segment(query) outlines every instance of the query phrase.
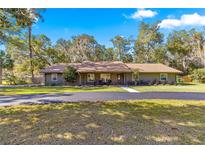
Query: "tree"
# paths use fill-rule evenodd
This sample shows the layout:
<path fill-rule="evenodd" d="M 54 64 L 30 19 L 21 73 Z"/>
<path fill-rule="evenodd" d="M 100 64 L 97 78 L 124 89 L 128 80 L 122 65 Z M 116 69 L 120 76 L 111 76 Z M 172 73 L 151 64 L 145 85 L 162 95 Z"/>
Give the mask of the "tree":
<path fill-rule="evenodd" d="M 111 40 L 112 44 L 113 43 L 115 53 L 114 60 L 125 61 L 126 61 L 128 57 L 130 57 L 131 54 L 129 52 L 131 48 L 131 40 L 129 39 L 127 39 L 122 36 L 116 35 L 118 36 L 116 36 L 112 39 Z"/>
<path fill-rule="evenodd" d="M 41 69 L 45 67 L 45 66 L 49 66 L 55 63 L 55 51 L 52 46 L 51 41 L 46 35 L 40 34 L 42 35 L 33 35 L 32 38 L 33 41 L 32 42 L 33 57 L 33 61 L 35 65 L 35 67 L 38 66 L 38 69 Z"/>
<path fill-rule="evenodd" d="M 171 33 L 169 35 L 167 39 L 167 48 L 168 50 L 171 54 L 171 60 L 173 65 L 177 68 L 183 70 L 184 73 L 188 73 L 191 66 L 197 65 L 201 64 L 200 59 L 205 57 L 202 54 L 201 56 L 202 51 L 200 50 L 204 50 L 203 47 L 199 47 L 202 46 L 198 44 L 201 44 L 202 43 L 203 46 L 203 40 L 201 43 L 197 42 L 204 39 L 202 37 L 202 35 L 197 32 L 193 29 L 191 30 L 186 30 L 174 31 Z"/>
<path fill-rule="evenodd" d="M 39 20 L 37 19 L 42 19 L 42 17 L 40 13 L 43 10 L 41 9 L 22 9 L 24 8 L 16 9 L 17 8 L 11 9 L 7 9 L 2 8 L 4 9 L 0 9 L 0 38 L 1 42 L 5 41 L 3 42 L 13 41 L 9 38 L 12 38 L 6 33 L 9 32 L 14 32 L 14 28 L 12 28 L 16 26 L 20 28 L 20 29 L 24 29 L 27 28 L 28 30 L 28 48 L 30 52 L 29 56 L 30 60 L 30 62 L 31 78 L 32 82 L 34 82 L 34 77 L 33 58 L 32 43 L 31 45 L 32 39 L 31 41 L 32 33 L 32 25 L 36 23 Z"/>
<path fill-rule="evenodd" d="M 28 17 L 26 21 L 25 19 L 25 26 L 27 26 L 28 30 L 28 43 L 29 49 L 30 55 L 29 53 L 30 62 L 31 78 L 32 83 L 34 83 L 34 73 L 33 58 L 32 40 L 32 25 L 36 23 L 40 17 L 41 18 L 42 18 L 40 14 L 37 9 L 29 9 L 26 13 L 28 14 L 26 14 Z"/>
<path fill-rule="evenodd" d="M 10 54 L 12 59 L 15 59 L 15 65 L 13 69 L 14 76 L 15 75 L 19 77 L 19 78 L 26 79 L 27 82 L 30 82 L 30 66 L 29 68 L 30 63 L 28 47 L 28 42 L 27 44 L 28 37 L 27 33 L 22 33 L 20 36 L 11 38 L 15 41 L 15 43 L 11 43 L 9 42 L 5 44 L 5 49 L 8 54 Z M 35 77 L 40 75 L 40 69 L 41 69 L 50 65 L 54 64 L 56 60 L 56 56 L 55 55 L 56 53 L 51 43 L 51 41 L 47 36 L 40 34 L 42 35 L 32 35 L 32 43 L 33 57 L 32 61 L 34 66 L 33 67 Z"/>
<path fill-rule="evenodd" d="M 84 34 L 80 35 L 72 37 L 72 44 L 71 51 L 73 54 L 73 58 L 72 60 L 76 62 L 80 62 L 84 61 L 89 60 L 94 56 L 95 51 L 95 47 L 97 44 L 97 43 L 93 36 L 85 35 L 87 34 Z"/>
<path fill-rule="evenodd" d="M 105 55 L 104 53 L 105 58 L 103 58 L 107 61 L 113 61 L 115 58 L 115 53 L 113 48 L 107 48 L 105 51 Z"/>
<path fill-rule="evenodd" d="M 13 43 L 9 42 L 8 41 L 5 45 L 5 51 L 10 55 L 12 59 L 15 59 L 14 63 L 13 74 L 21 78 L 25 77 L 26 79 L 30 79 L 30 61 L 29 56 L 28 45 L 27 41 L 28 35 L 24 33 L 22 33 L 22 34 L 16 37 L 12 36 L 12 40 L 14 40 L 14 42 Z"/>
<path fill-rule="evenodd" d="M 198 68 L 203 66 L 204 68 L 205 66 L 205 32 L 197 31 L 194 29 L 191 30 L 192 36 L 193 48 L 193 50 L 195 57 L 196 60 L 194 61 L 197 61 L 197 66 Z M 205 28 L 204 29 L 205 31 Z"/>
<path fill-rule="evenodd" d="M 135 43 L 135 61 L 139 63 L 154 63 L 160 61 L 161 63 L 163 59 L 165 56 L 165 52 L 167 51 L 163 50 L 163 35 L 159 30 L 158 22 L 152 24 L 148 24 L 143 22 L 140 24 L 139 33 Z"/>
<path fill-rule="evenodd" d="M 94 61 L 98 61 L 103 60 L 104 57 L 105 47 L 99 44 L 98 43 L 93 36 L 87 35 L 88 34 L 84 34 L 80 35 L 72 37 L 71 44 L 72 42 L 71 48 L 70 46 L 69 50 L 72 56 L 71 62 L 80 62 L 88 60 Z"/>
<path fill-rule="evenodd" d="M 72 44 L 70 40 L 66 40 L 61 38 L 59 39 L 58 39 L 56 43 L 54 48 L 55 52 L 53 58 L 53 60 L 55 55 L 55 58 L 54 63 L 57 63 L 62 62 L 67 63 L 74 62 L 73 55 L 71 48 Z"/>
<path fill-rule="evenodd" d="M 123 62 L 128 63 L 129 63 L 133 62 L 133 58 L 132 54 L 128 53 L 124 56 L 123 61 Z"/>
<path fill-rule="evenodd" d="M 190 78 L 191 76 L 192 80 L 199 81 L 197 82 L 205 83 L 205 69 L 204 68 L 202 69 L 195 69 L 191 75 Z"/>
<path fill-rule="evenodd" d="M 88 60 L 95 61 L 106 61 L 107 60 L 105 56 L 106 48 L 104 45 L 97 44 L 95 48 L 95 51 L 94 55 Z"/>
<path fill-rule="evenodd" d="M 25 12 L 20 9 L 14 9 L 4 8 L 0 8 L 0 44 L 4 43 L 9 41 L 12 42 L 11 38 L 11 34 L 16 34 L 20 31 L 21 25 L 24 23 L 21 21 L 25 20 L 23 19 L 24 17 L 23 15 L 24 13 Z"/>
<path fill-rule="evenodd" d="M 74 68 L 70 66 L 69 66 L 64 70 L 63 75 L 64 79 L 68 82 L 74 82 L 77 78 L 77 70 Z"/>
<path fill-rule="evenodd" d="M 10 55 L 5 53 L 4 51 L 0 50 L 0 84 L 2 84 L 2 80 L 3 68 L 9 69 L 13 68 L 13 63 L 15 62 L 11 59 Z"/>

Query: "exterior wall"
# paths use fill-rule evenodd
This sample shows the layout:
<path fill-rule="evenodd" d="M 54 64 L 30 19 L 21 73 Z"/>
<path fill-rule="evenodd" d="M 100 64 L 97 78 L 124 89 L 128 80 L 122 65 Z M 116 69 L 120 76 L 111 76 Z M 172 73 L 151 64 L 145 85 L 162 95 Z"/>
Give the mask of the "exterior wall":
<path fill-rule="evenodd" d="M 51 86 L 52 85 L 84 85 L 88 84 L 87 81 L 87 74 L 89 73 L 80 73 L 80 76 L 79 74 L 75 83 L 67 83 L 63 77 L 62 74 L 58 73 L 58 80 L 56 81 L 52 81 L 51 77 L 51 73 L 47 73 L 46 75 L 45 73 L 45 85 Z M 132 73 L 110 73 L 111 75 L 112 84 L 114 85 L 121 84 L 127 84 L 128 82 L 133 80 L 132 77 Z M 147 81 L 151 81 L 155 80 L 160 81 L 160 73 L 139 73 L 139 80 Z M 176 80 L 176 74 L 172 73 L 167 73 L 168 75 L 168 82 L 175 82 Z M 100 74 L 102 73 L 94 73 L 95 75 L 95 80 L 98 85 L 100 78 Z M 118 82 L 117 76 L 120 75 L 121 80 L 119 81 Z M 81 79 L 81 84 L 80 81 L 80 77 Z"/>
<path fill-rule="evenodd" d="M 77 78 L 76 82 L 72 83 L 67 83 L 63 77 L 62 73 L 57 73 L 57 81 L 52 81 L 51 77 L 51 73 L 46 73 L 45 76 L 45 85 L 49 86 L 56 85 L 60 85 L 58 86 L 63 85 L 78 85 L 79 83 L 79 75 Z"/>
<path fill-rule="evenodd" d="M 132 77 L 132 73 L 125 73 L 125 83 L 128 84 L 126 83 L 133 80 Z"/>
<path fill-rule="evenodd" d="M 118 85 L 117 74 L 116 73 L 112 73 L 111 76 L 112 84 L 116 85 L 117 83 Z"/>
<path fill-rule="evenodd" d="M 87 80 L 87 74 L 86 73 L 80 73 L 80 75 L 81 77 L 80 78 L 81 78 L 81 81 L 79 81 L 79 84 L 85 85 Z M 81 83 L 80 83 L 81 82 Z"/>
<path fill-rule="evenodd" d="M 176 78 L 177 74 L 172 73 L 171 75 L 169 72 L 168 77 L 168 81 L 171 82 L 176 82 Z"/>
<path fill-rule="evenodd" d="M 148 81 L 154 81 L 152 80 L 160 81 L 160 73 L 139 73 L 139 80 Z M 176 80 L 176 74 L 172 73 L 167 73 L 168 77 L 168 82 L 175 82 Z"/>

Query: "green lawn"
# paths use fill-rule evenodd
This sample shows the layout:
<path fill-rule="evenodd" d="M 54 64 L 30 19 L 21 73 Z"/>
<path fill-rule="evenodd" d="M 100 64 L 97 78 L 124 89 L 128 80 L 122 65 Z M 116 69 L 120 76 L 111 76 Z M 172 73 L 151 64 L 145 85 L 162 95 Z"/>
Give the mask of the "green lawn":
<path fill-rule="evenodd" d="M 135 86 L 131 88 L 133 88 L 141 92 L 205 92 L 205 84 L 193 83 L 188 84 L 187 82 L 187 84 L 175 85 L 164 85 L 148 86 Z"/>
<path fill-rule="evenodd" d="M 88 103 L 70 103 L 20 106 L 0 107 L 0 144 L 205 144 L 205 101 L 195 101 L 163 100 L 138 100 L 136 101 L 124 101 Z"/>
<path fill-rule="evenodd" d="M 24 94 L 40 94 L 53 93 L 57 93 L 74 92 L 124 92 L 126 91 L 119 87 L 109 86 L 102 86 L 98 87 L 31 87 L 13 88 L 1 88 L 0 91 L 0 95 L 7 95 Z"/>

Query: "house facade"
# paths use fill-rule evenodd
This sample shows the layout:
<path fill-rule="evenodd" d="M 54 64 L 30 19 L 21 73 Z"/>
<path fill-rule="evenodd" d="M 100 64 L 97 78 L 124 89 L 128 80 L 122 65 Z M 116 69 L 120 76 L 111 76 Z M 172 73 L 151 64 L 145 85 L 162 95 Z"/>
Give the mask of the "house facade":
<path fill-rule="evenodd" d="M 100 62 L 94 62 L 86 61 L 82 63 L 56 64 L 41 70 L 42 75 L 43 73 L 44 80 L 44 84 L 49 86 L 54 85 L 99 85 L 103 84 L 122 85 L 126 85 L 131 82 L 140 81 L 144 81 L 148 82 L 155 81 L 165 81 L 169 83 L 174 82 L 176 82 L 176 77 L 181 71 L 172 68 L 162 64 L 143 64 L 125 63 L 117 61 L 109 62 L 104 61 Z M 76 81 L 73 83 L 67 83 L 63 77 L 63 73 L 67 66 L 71 66 L 74 67 L 77 71 L 78 75 Z"/>

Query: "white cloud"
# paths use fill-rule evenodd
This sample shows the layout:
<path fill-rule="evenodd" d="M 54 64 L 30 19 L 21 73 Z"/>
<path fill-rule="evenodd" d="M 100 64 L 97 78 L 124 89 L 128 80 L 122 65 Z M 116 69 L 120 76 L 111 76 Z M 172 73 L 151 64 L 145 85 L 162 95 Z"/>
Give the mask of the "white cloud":
<path fill-rule="evenodd" d="M 156 11 L 141 9 L 139 9 L 131 15 L 130 18 L 135 19 L 149 18 L 153 17 L 158 14 Z"/>
<path fill-rule="evenodd" d="M 197 13 L 193 13 L 195 14 L 186 14 L 182 15 L 180 19 L 165 19 L 160 22 L 162 23 L 159 23 L 160 28 L 172 28 L 182 26 L 205 26 L 205 16 L 202 16 Z"/>

